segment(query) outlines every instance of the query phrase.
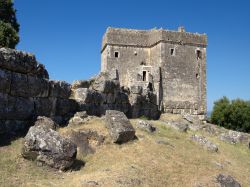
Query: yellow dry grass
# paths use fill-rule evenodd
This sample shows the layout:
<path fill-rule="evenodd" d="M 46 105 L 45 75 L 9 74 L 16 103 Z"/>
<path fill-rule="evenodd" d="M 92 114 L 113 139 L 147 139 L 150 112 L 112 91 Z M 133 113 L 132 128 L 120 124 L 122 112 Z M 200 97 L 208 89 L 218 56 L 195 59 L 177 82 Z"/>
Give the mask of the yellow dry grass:
<path fill-rule="evenodd" d="M 0 186 L 90 186 L 94 186 L 95 181 L 101 186 L 105 186 L 109 187 L 116 186 L 174 186 L 189 186 L 191 187 L 199 185 L 206 186 L 215 186 L 214 182 L 214 178 L 218 173 L 230 174 L 244 186 L 250 186 L 250 151 L 246 146 L 240 145 L 231 145 L 220 141 L 215 137 L 209 137 L 210 140 L 219 145 L 219 153 L 212 153 L 205 150 L 197 144 L 191 141 L 190 136 L 194 132 L 182 133 L 165 126 L 159 121 L 151 121 L 157 128 L 156 133 L 150 133 L 136 128 L 136 132 L 137 140 L 120 145 L 113 144 L 108 138 L 105 143 L 97 148 L 96 153 L 82 158 L 80 154 L 77 159 L 82 159 L 87 163 L 78 171 L 70 171 L 63 173 L 57 171 L 46 167 L 38 167 L 32 162 L 24 160 L 20 155 L 20 151 L 22 143 L 22 138 L 12 142 L 12 144 L 6 147 L 0 147 Z M 74 130 L 85 130 L 92 129 L 103 135 L 108 136 L 108 133 L 104 126 L 103 118 L 95 118 L 84 124 L 79 126 L 62 128 L 58 131 L 62 134 L 67 134 L 67 131 Z M 137 120 L 131 120 L 134 127 L 136 127 Z M 217 163 L 223 164 L 223 168 L 219 167 Z M 161 140 L 162 144 L 156 143 Z"/>

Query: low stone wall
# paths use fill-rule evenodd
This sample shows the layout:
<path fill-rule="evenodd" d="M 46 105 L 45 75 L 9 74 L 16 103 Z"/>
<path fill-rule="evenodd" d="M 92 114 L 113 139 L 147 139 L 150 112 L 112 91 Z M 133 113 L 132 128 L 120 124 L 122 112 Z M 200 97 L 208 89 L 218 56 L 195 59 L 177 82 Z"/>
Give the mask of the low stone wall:
<path fill-rule="evenodd" d="M 32 120 L 39 116 L 45 116 L 54 118 L 57 122 L 62 124 L 64 122 L 77 110 L 78 104 L 73 100 L 69 99 L 71 92 L 71 85 L 63 81 L 59 81 L 49 80 L 49 76 L 47 71 L 43 65 L 38 63 L 34 55 L 20 51 L 4 48 L 0 48 L 0 133 L 2 133 L 18 131 L 27 127 L 31 124 Z"/>

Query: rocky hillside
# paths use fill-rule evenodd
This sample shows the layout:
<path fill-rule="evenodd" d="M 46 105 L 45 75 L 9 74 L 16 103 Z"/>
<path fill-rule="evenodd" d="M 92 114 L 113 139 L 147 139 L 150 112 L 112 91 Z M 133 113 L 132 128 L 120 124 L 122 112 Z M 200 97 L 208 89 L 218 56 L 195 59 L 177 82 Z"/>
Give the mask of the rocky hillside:
<path fill-rule="evenodd" d="M 105 117 L 99 117 L 89 116 L 85 113 L 77 113 L 71 120 L 67 127 L 57 129 L 54 133 L 58 136 L 69 139 L 77 145 L 77 153 L 76 160 L 71 168 L 63 172 L 57 169 L 53 169 L 43 164 L 39 164 L 25 159 L 21 156 L 24 138 L 20 138 L 7 145 L 0 147 L 0 186 L 114 186 L 188 186 L 192 187 L 219 186 L 250 186 L 250 160 L 249 135 L 232 131 L 217 127 L 211 124 L 205 124 L 198 121 L 189 116 L 185 116 L 185 120 L 181 116 L 164 114 L 159 120 L 134 119 L 129 121 L 133 127 L 131 133 L 135 129 L 136 138 L 122 144 L 114 143 L 115 136 L 110 136 L 110 128 L 106 126 Z M 51 123 L 51 128 L 56 129 L 53 123 Z M 34 127 L 42 125 L 37 123 Z"/>

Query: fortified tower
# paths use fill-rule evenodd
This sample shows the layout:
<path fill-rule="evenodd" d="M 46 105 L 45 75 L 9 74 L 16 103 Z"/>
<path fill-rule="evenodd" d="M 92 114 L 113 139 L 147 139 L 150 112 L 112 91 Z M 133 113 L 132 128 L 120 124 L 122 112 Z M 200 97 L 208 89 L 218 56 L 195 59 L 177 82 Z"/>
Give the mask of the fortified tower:
<path fill-rule="evenodd" d="M 114 72 L 118 75 L 121 85 L 130 89 L 133 86 L 141 86 L 144 90 L 149 89 L 155 93 L 157 97 L 156 103 L 162 112 L 197 115 L 202 119 L 206 114 L 206 56 L 207 36 L 203 34 L 185 32 L 185 28 L 181 27 L 177 31 L 173 31 L 160 29 L 142 30 L 136 30 L 120 28 L 108 28 L 103 36 L 101 54 L 101 72 Z"/>

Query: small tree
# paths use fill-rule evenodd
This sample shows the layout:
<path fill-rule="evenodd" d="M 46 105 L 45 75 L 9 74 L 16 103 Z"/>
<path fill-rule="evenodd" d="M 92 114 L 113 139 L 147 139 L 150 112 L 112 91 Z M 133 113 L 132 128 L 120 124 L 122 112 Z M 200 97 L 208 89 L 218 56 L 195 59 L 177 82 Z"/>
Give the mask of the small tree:
<path fill-rule="evenodd" d="M 3 47 L 15 48 L 16 44 L 19 42 L 19 38 L 18 34 L 19 30 L 19 25 L 16 18 L 16 10 L 14 9 L 12 0 L 0 0 L 0 46 Z"/>
<path fill-rule="evenodd" d="M 211 119 L 212 123 L 214 123 L 220 126 L 222 126 L 229 129 L 237 130 L 245 132 L 250 132 L 250 103 L 249 101 L 245 101 L 241 99 L 238 99 L 230 101 L 227 97 L 222 97 L 224 98 L 220 99 L 214 103 L 214 107 L 211 115 Z"/>

